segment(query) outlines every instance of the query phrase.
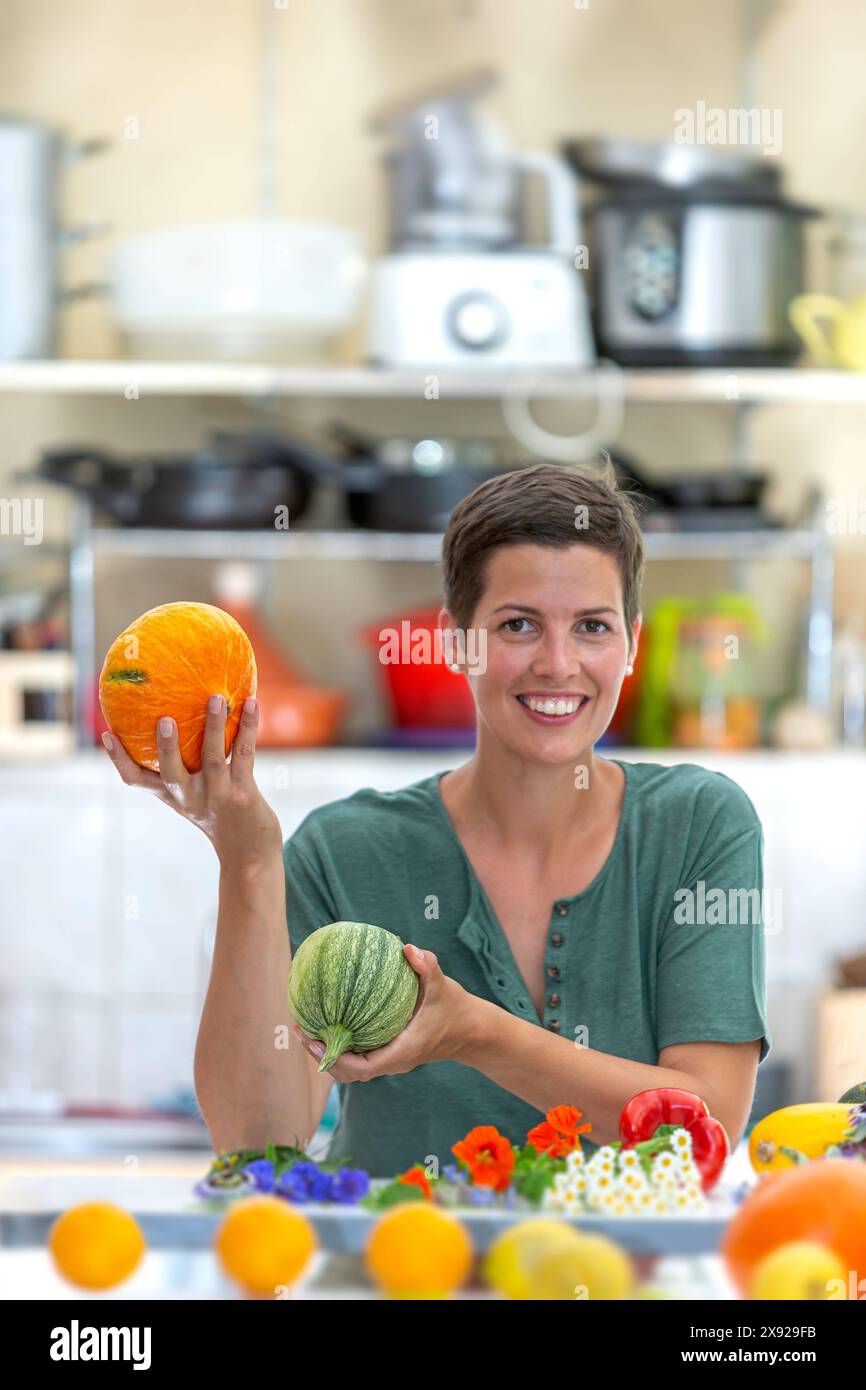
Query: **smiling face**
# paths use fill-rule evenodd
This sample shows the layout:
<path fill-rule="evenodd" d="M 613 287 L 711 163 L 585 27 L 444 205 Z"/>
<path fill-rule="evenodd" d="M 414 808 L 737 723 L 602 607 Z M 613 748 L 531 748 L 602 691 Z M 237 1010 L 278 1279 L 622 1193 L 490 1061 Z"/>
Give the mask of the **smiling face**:
<path fill-rule="evenodd" d="M 620 572 L 614 555 L 581 542 L 561 549 L 527 543 L 501 546 L 489 558 L 486 568 L 486 583 L 472 620 L 473 627 L 486 630 L 486 669 L 469 677 L 479 716 L 479 738 L 484 728 L 510 750 L 534 760 L 553 764 L 572 759 L 595 744 L 607 728 L 616 708 L 626 665 L 634 657 L 641 621 L 639 616 L 630 632 L 623 614 Z M 455 626 L 454 618 L 443 612 L 442 625 Z"/>

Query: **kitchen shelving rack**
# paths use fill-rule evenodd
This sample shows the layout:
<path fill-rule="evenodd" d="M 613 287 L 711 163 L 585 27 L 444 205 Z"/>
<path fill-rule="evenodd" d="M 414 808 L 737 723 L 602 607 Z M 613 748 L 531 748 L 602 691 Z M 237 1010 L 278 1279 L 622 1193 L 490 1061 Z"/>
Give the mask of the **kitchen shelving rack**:
<path fill-rule="evenodd" d="M 738 460 L 744 456 L 742 421 L 749 407 L 775 404 L 866 403 L 866 373 L 800 368 L 605 369 L 597 371 L 407 371 L 358 366 L 301 366 L 263 363 L 81 360 L 0 362 L 0 394 L 35 393 L 113 397 L 127 395 L 233 397 L 268 406 L 281 399 L 432 401 L 495 401 L 513 395 L 540 400 L 599 399 L 614 394 L 629 404 L 701 404 L 735 408 Z M 96 656 L 94 636 L 94 557 L 115 554 L 207 560 L 227 558 L 357 560 L 431 562 L 439 557 L 439 535 L 302 529 L 271 534 L 218 531 L 201 532 L 94 527 L 89 503 L 74 501 L 70 545 L 43 542 L 39 550 L 68 554 L 72 645 L 75 661 L 75 719 L 78 744 L 90 744 L 84 718 Z M 740 566 L 762 559 L 803 559 L 812 567 L 806 627 L 805 698 L 818 709 L 830 710 L 832 665 L 833 552 L 823 515 L 823 501 L 816 489 L 807 523 L 792 530 L 774 529 L 733 532 L 645 532 L 648 560 L 728 560 Z"/>
<path fill-rule="evenodd" d="M 94 526 L 90 502 L 75 498 L 69 562 L 71 644 L 75 659 L 75 721 L 78 746 L 90 746 L 93 737 L 85 724 L 93 672 L 98 668 L 95 646 L 95 604 L 94 561 L 97 556 L 206 560 L 245 559 L 257 561 L 299 559 L 329 561 L 366 560 L 433 563 L 440 557 L 442 536 L 434 533 L 389 533 L 355 529 L 337 530 L 299 529 L 279 532 L 134 528 Z M 831 697 L 832 643 L 833 554 L 828 531 L 821 524 L 822 498 L 816 493 L 813 497 L 811 526 L 798 528 L 708 532 L 644 531 L 647 560 L 722 560 L 741 566 L 759 560 L 798 559 L 810 562 L 811 578 L 806 630 L 806 699 L 816 708 L 829 710 Z"/>

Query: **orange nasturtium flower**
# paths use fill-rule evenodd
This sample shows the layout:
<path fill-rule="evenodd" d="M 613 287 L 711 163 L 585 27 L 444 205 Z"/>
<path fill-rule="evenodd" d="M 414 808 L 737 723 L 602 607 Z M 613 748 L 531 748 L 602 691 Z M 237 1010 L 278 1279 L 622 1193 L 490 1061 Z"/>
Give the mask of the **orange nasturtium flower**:
<path fill-rule="evenodd" d="M 583 1113 L 574 1107 L 567 1105 L 560 1105 L 548 1111 L 546 1121 L 534 1127 L 527 1135 L 527 1142 L 541 1153 L 548 1153 L 555 1158 L 564 1157 L 573 1150 L 581 1148 L 579 1134 L 591 1132 L 592 1124 L 577 1125 Z"/>
<path fill-rule="evenodd" d="M 515 1156 L 509 1140 L 500 1134 L 497 1128 L 490 1126 L 477 1126 L 451 1148 L 457 1159 L 466 1162 L 475 1185 L 491 1187 L 498 1192 L 505 1191 L 509 1187 L 515 1162 Z"/>
<path fill-rule="evenodd" d="M 432 1200 L 432 1187 L 424 1168 L 419 1164 L 414 1166 L 398 1177 L 400 1183 L 417 1186 L 421 1191 L 424 1197 L 428 1200 Z"/>

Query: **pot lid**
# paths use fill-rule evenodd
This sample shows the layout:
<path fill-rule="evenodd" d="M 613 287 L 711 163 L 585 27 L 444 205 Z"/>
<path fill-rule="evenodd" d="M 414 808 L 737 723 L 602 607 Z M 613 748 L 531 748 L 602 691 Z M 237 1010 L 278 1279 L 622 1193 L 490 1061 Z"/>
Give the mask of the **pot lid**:
<path fill-rule="evenodd" d="M 682 189 L 709 183 L 715 185 L 738 185 L 777 191 L 782 187 L 782 167 L 766 157 L 738 151 L 669 142 L 645 142 L 633 139 L 613 137 L 586 137 L 564 142 L 562 152 L 576 170 L 586 178 L 605 185 L 648 184 L 655 187 Z"/>

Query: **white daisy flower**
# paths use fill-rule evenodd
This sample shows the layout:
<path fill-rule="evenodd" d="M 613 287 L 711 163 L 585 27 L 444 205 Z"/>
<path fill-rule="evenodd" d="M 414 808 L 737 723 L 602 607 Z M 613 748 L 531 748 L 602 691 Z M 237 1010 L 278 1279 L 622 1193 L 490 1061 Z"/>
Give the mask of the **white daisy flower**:
<path fill-rule="evenodd" d="M 601 1192 L 609 1191 L 613 1186 L 615 1181 L 615 1175 L 612 1173 L 605 1173 L 603 1172 L 592 1176 L 589 1180 L 589 1184 L 595 1189 Z"/>
<path fill-rule="evenodd" d="M 622 1186 L 631 1189 L 643 1187 L 645 1183 L 643 1172 L 631 1170 L 622 1174 L 620 1180 Z"/>
<path fill-rule="evenodd" d="M 670 1170 L 674 1168 L 674 1158 L 672 1154 L 664 1151 L 655 1155 L 652 1160 L 652 1167 L 661 1170 Z"/>

